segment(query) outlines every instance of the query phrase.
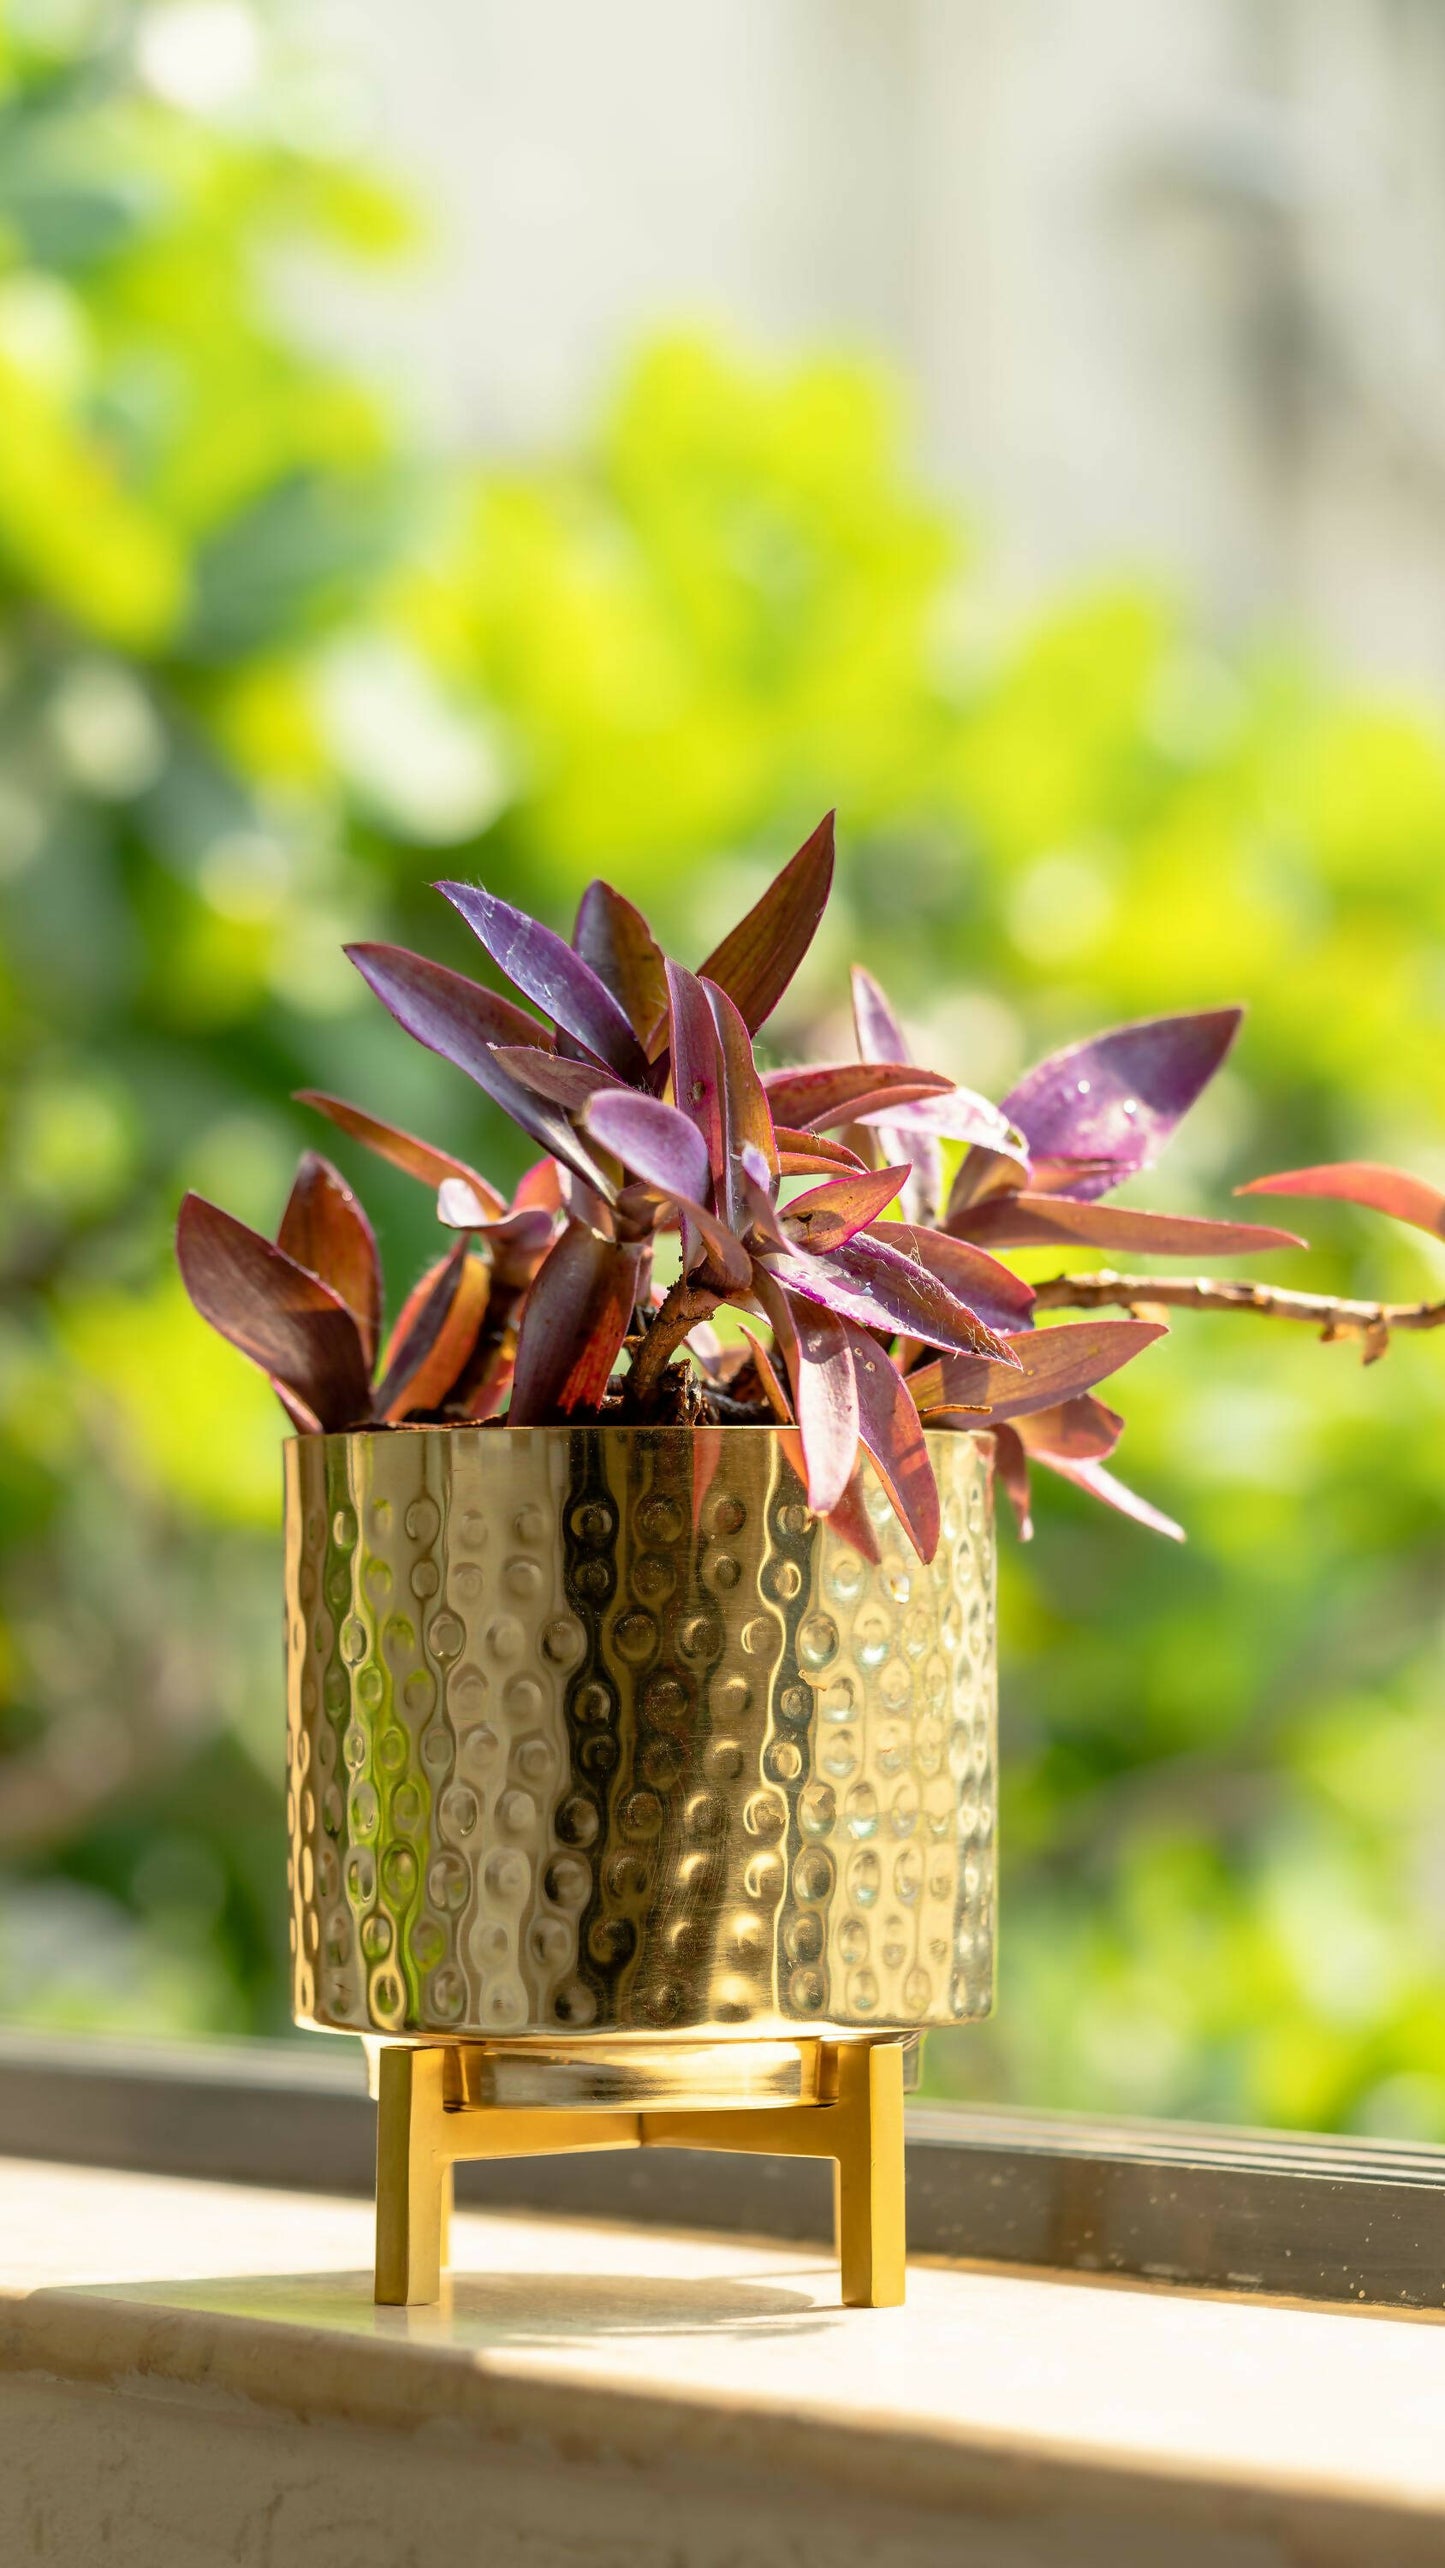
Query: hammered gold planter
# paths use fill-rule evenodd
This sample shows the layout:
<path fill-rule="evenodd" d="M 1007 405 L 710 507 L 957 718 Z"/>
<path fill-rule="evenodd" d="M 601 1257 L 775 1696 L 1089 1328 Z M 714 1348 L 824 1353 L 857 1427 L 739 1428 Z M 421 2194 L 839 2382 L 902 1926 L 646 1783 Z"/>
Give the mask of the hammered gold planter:
<path fill-rule="evenodd" d="M 986 2014 L 992 1995 L 995 1682 L 990 1446 L 964 1433 L 930 1436 L 945 1526 L 936 1561 L 920 1565 L 871 1473 L 867 1501 L 882 1557 L 874 1567 L 815 1517 L 774 1430 L 424 1428 L 298 1438 L 288 1445 L 286 1558 L 294 2007 L 300 2023 L 416 2044 L 561 2047 L 878 2038 Z"/>

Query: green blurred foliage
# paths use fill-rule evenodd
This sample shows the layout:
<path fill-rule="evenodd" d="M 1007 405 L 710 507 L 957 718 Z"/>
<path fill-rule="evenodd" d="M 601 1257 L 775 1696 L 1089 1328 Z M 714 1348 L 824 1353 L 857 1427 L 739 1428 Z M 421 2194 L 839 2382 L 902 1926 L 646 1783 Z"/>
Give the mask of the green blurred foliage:
<path fill-rule="evenodd" d="M 384 191 L 307 139 L 279 37 L 242 106 L 201 110 L 175 95 L 187 0 L 91 15 L 33 6 L 0 21 L 0 1260 L 0 1726 L 5 2010 L 73 2022 L 275 2028 L 284 2020 L 275 1533 L 277 1419 L 247 1369 L 193 1321 L 170 1274 L 168 1219 L 186 1182 L 269 1224 L 303 1129 L 290 1089 L 333 1086 L 510 1172 L 521 1152 L 460 1081 L 395 1037 L 336 956 L 342 934 L 400 933 L 467 960 L 425 884 L 444 857 L 563 922 L 590 871 L 613 873 L 687 955 L 699 952 L 829 802 L 840 806 L 843 881 L 776 1048 L 829 1041 L 851 951 L 890 981 L 926 1058 L 995 1094 L 1041 1048 L 1131 1013 L 1243 997 L 1254 1007 L 1238 1056 L 1144 1194 L 1183 1208 L 1221 1207 L 1240 1176 L 1327 1155 L 1380 1155 L 1445 1174 L 1445 754 L 1435 716 L 1338 690 L 1285 654 L 1221 654 L 1170 598 L 1133 587 L 1070 598 L 1021 624 L 991 607 L 988 573 L 912 478 L 890 386 L 854 360 L 765 369 L 686 336 L 643 353 L 590 442 L 562 462 L 442 473 L 406 453 L 368 393 L 275 318 L 278 257 L 391 253 L 408 227 Z M 999 2017 L 934 2049 L 931 2077 L 945 2091 L 1445 2136 L 1445 1727 L 1441 1720 L 1445 1376 L 1437 1343 L 1401 1340 L 1380 1367 L 1275 1326 L 1187 1320 L 1124 1384 L 1126 1474 L 1191 1528 L 1182 1553 L 1050 1486 L 1030 1552 L 1004 1539 L 1004 1895 Z M 1410 1296 L 1440 1283 L 1440 1252 L 1343 1211 L 1310 1211 L 1315 1254 L 1274 1260 L 1279 1279 Z M 347 1158 L 378 1213 L 395 1299 L 428 1243 L 419 1191 Z"/>

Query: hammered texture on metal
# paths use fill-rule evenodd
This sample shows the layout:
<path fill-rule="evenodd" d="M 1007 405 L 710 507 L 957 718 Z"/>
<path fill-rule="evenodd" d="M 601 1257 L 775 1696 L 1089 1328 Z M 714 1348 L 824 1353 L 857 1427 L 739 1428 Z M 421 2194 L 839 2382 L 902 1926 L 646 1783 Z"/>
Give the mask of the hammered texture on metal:
<path fill-rule="evenodd" d="M 870 1470 L 866 1501 L 881 1558 L 873 1565 L 806 1510 L 802 1488 L 771 1429 L 438 1429 L 300 1437 L 287 1446 L 289 1793 L 295 2014 L 302 2023 L 374 2034 L 508 2040 L 536 2035 L 857 2033 L 946 2024 L 985 2014 L 992 2002 L 995 1661 L 993 1534 L 988 1446 L 966 1434 L 931 1434 L 944 1526 L 936 1561 L 920 1565 Z"/>

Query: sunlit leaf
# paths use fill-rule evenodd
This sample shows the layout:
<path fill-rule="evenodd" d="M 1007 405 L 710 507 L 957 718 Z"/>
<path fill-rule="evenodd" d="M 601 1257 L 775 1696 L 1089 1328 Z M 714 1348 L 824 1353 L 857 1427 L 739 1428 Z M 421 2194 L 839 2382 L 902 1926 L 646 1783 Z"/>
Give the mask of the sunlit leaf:
<path fill-rule="evenodd" d="M 491 1210 L 489 1218 L 504 1212 L 506 1199 L 466 1162 L 358 1108 L 325 1093 L 303 1088 L 296 1092 L 296 1101 L 311 1106 L 382 1158 L 431 1187 L 440 1187 L 448 1178 L 463 1180 Z"/>
<path fill-rule="evenodd" d="M 936 1481 L 917 1410 L 896 1367 L 868 1332 L 851 1327 L 846 1330 L 853 1353 L 858 1402 L 858 1433 L 921 1560 L 930 1561 L 936 1552 L 940 1531 L 940 1507 Z"/>
<path fill-rule="evenodd" d="M 1257 1179 L 1235 1190 L 1242 1195 L 1275 1195 L 1337 1200 L 1384 1213 L 1437 1237 L 1445 1237 L 1445 1191 L 1422 1179 L 1384 1164 L 1364 1162 L 1344 1162 L 1305 1168 Z"/>
<path fill-rule="evenodd" d="M 756 1033 L 782 997 L 812 941 L 829 894 L 834 867 L 834 815 L 830 811 L 749 912 L 700 966 L 701 974 L 724 990 L 735 1003 L 750 1033 Z"/>
<path fill-rule="evenodd" d="M 711 1175 L 721 1188 L 725 1173 L 721 1056 L 716 1026 L 701 979 L 669 960 L 666 967 L 669 996 L 669 1048 L 674 1099 L 677 1109 L 694 1124 L 705 1142 Z"/>
<path fill-rule="evenodd" d="M 1056 1452 L 1039 1452 L 1033 1457 L 1038 1463 L 1095 1497 L 1115 1511 L 1172 1540 L 1183 1542 L 1186 1538 L 1184 1528 L 1123 1483 L 1097 1460 L 1069 1458 Z"/>
<path fill-rule="evenodd" d="M 696 1125 L 674 1106 L 634 1090 L 617 1088 L 595 1095 L 587 1105 L 584 1120 L 587 1130 L 631 1172 L 670 1195 L 696 1200 L 707 1194 L 711 1176 L 706 1143 Z"/>
<path fill-rule="evenodd" d="M 1000 1249 L 1053 1245 L 1084 1245 L 1109 1252 L 1184 1257 L 1238 1256 L 1306 1245 L 1294 1234 L 1262 1225 L 1220 1221 L 1075 1200 L 1069 1197 L 1019 1193 L 990 1196 L 964 1212 L 949 1215 L 948 1233 Z"/>
<path fill-rule="evenodd" d="M 298 1264 L 330 1286 L 351 1311 L 357 1323 L 368 1368 L 375 1361 L 382 1321 L 382 1272 L 374 1232 L 365 1211 L 336 1169 L 318 1153 L 304 1153 L 277 1234 L 277 1245 Z"/>
<path fill-rule="evenodd" d="M 178 1261 L 190 1300 L 211 1326 L 303 1402 L 325 1430 L 333 1431 L 363 1424 L 370 1412 L 369 1371 L 356 1318 L 337 1293 L 286 1255 L 284 1251 L 205 1199 L 189 1193 L 181 1205 L 177 1235 Z"/>
<path fill-rule="evenodd" d="M 570 1221 L 542 1265 L 528 1295 L 519 1330 L 509 1421 L 517 1427 L 590 1416 L 599 1409 L 629 1327 L 638 1283 L 640 1252 L 635 1245 L 618 1244 L 576 1221 Z"/>
<path fill-rule="evenodd" d="M 840 1175 L 794 1198 L 781 1210 L 782 1231 L 796 1244 L 812 1250 L 837 1248 L 874 1220 L 896 1199 L 910 1172 L 905 1167 L 897 1166 L 856 1176 Z"/>
<path fill-rule="evenodd" d="M 391 1422 L 441 1407 L 469 1361 L 487 1306 L 491 1277 L 482 1259 L 468 1254 L 466 1240 L 459 1240 L 451 1255 L 422 1279 L 399 1316 L 376 1397 L 377 1413 Z"/>
<path fill-rule="evenodd" d="M 562 937 L 482 887 L 444 881 L 435 886 L 457 910 L 507 978 L 598 1059 L 625 1079 L 646 1081 L 647 1059 L 622 1007 L 596 972 Z"/>
<path fill-rule="evenodd" d="M 894 1109 L 913 1100 L 946 1092 L 952 1084 L 940 1076 L 903 1064 L 836 1063 L 765 1072 L 762 1080 L 777 1127 L 802 1129 L 854 1122 L 876 1109 Z"/>
<path fill-rule="evenodd" d="M 496 1044 L 529 1041 L 528 1028 L 541 1044 L 550 1041 L 544 1030 L 508 1003 L 459 974 L 403 949 L 386 945 L 364 944 L 345 949 L 377 996 L 412 1037 L 462 1069 L 535 1140 L 609 1202 L 615 1190 L 611 1178 L 579 1140 L 562 1111 L 522 1086 L 496 1059 Z"/>
<path fill-rule="evenodd" d="M 1161 1017 L 1129 1024 L 1055 1053 L 1031 1069 L 1002 1102 L 1002 1113 L 1025 1137 L 1031 1155 L 1103 1160 L 1105 1172 L 1084 1176 L 1061 1190 L 1087 1201 L 1154 1162 L 1181 1119 L 1221 1065 L 1237 1033 L 1243 1010 L 1230 1007 Z"/>
<path fill-rule="evenodd" d="M 1047 1408 L 1086 1390 L 1119 1369 L 1168 1330 L 1156 1322 L 1091 1320 L 1011 1336 L 1007 1343 L 1018 1369 L 1012 1372 L 969 1355 L 946 1355 L 941 1368 L 944 1400 L 986 1404 L 991 1421 L 1022 1417 L 1032 1410 Z"/>
<path fill-rule="evenodd" d="M 873 1234 L 885 1245 L 907 1255 L 938 1278 L 956 1298 L 997 1334 L 1009 1335 L 1028 1326 L 1035 1295 L 1031 1286 L 983 1248 L 927 1227 L 888 1222 Z"/>
<path fill-rule="evenodd" d="M 624 1012 L 642 1048 L 651 1055 L 664 1032 L 667 1012 L 667 992 L 664 958 L 641 912 L 609 884 L 595 879 L 582 894 L 574 937 L 574 948 L 605 985 Z"/>
<path fill-rule="evenodd" d="M 701 983 L 716 1029 L 721 1081 L 724 1210 L 736 1227 L 742 1222 L 744 1208 L 738 1173 L 743 1152 L 757 1152 L 771 1180 L 778 1175 L 778 1153 L 771 1110 L 754 1060 L 750 1033 L 729 995 L 704 978 Z"/>
<path fill-rule="evenodd" d="M 861 1234 L 833 1253 L 784 1255 L 771 1249 L 759 1254 L 770 1272 L 792 1292 L 864 1327 L 918 1337 L 930 1345 L 985 1354 L 1006 1367 L 1010 1361 L 1003 1339 L 991 1331 L 932 1274 L 901 1253 Z"/>
<path fill-rule="evenodd" d="M 1026 1449 L 1042 1456 L 1053 1455 L 1075 1460 L 1103 1459 L 1113 1452 L 1123 1431 L 1124 1419 L 1091 1393 L 1081 1393 L 1045 1410 L 1026 1414 L 1017 1421 L 1017 1432 Z"/>
<path fill-rule="evenodd" d="M 614 1073 L 589 1061 L 539 1051 L 530 1047 L 497 1046 L 494 1057 L 505 1072 L 533 1094 L 561 1107 L 568 1116 L 580 1116 L 591 1098 L 605 1091 L 625 1095 L 636 1093 L 617 1080 Z"/>

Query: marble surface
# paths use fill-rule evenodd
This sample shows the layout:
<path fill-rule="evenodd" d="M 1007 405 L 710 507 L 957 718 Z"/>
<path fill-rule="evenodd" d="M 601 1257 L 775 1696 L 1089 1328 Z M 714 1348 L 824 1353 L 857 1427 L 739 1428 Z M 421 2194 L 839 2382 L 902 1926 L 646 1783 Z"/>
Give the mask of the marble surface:
<path fill-rule="evenodd" d="M 774 2473 L 883 2505 L 904 2479 L 912 2502 L 941 2511 L 1065 2500 L 1069 2486 L 1209 2492 L 1213 2521 L 1230 2491 L 1257 2511 L 1263 2499 L 1314 2523 L 1360 2515 L 1361 2541 L 1208 2551 L 1210 2560 L 1445 2558 L 1445 2324 L 977 2270 L 913 2267 L 905 2310 L 844 2313 L 828 2261 L 778 2245 L 472 2213 L 457 2219 L 449 2300 L 433 2311 L 376 2310 L 370 2299 L 368 2204 L 17 2162 L 0 2163 L 0 2361 L 9 2374 L 100 2393 L 222 2397 L 270 2420 L 475 2435 L 513 2453 L 564 2436 L 567 2466 L 699 2468 Z M 1365 2518 L 1381 2507 L 1414 2528 L 1383 2553 Z"/>

